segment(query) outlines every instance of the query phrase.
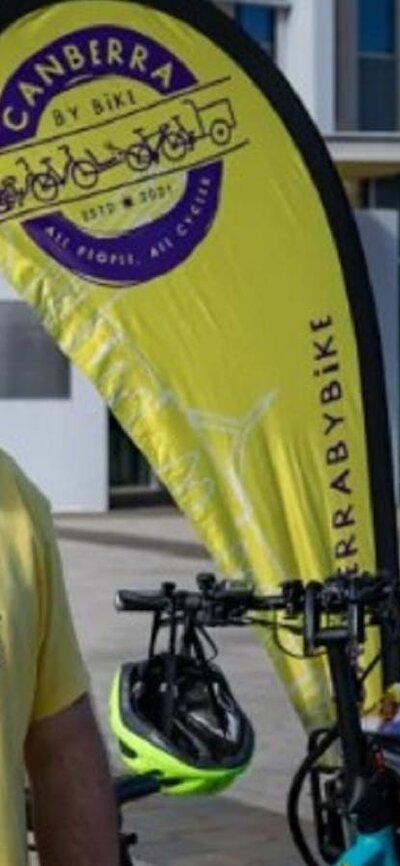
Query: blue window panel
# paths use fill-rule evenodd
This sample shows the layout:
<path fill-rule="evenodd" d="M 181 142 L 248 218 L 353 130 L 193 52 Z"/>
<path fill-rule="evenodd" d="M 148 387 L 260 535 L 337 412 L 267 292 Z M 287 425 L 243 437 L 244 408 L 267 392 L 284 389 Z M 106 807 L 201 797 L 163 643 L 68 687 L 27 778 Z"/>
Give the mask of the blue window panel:
<path fill-rule="evenodd" d="M 364 54 L 378 53 L 393 54 L 395 50 L 395 0 L 358 0 L 359 51 Z"/>
<path fill-rule="evenodd" d="M 273 38 L 273 10 L 260 5 L 244 4 L 239 3 L 235 5 L 235 17 L 245 31 L 256 41 L 264 44 L 267 43 L 272 44 Z"/>
<path fill-rule="evenodd" d="M 359 129 L 369 131 L 394 131 L 397 125 L 396 96 L 396 67 L 394 57 L 374 57 L 362 56 L 359 62 Z"/>
<path fill-rule="evenodd" d="M 390 176 L 392 177 L 378 179 L 372 182 L 374 189 L 374 195 L 372 207 L 400 210 L 400 176 Z"/>

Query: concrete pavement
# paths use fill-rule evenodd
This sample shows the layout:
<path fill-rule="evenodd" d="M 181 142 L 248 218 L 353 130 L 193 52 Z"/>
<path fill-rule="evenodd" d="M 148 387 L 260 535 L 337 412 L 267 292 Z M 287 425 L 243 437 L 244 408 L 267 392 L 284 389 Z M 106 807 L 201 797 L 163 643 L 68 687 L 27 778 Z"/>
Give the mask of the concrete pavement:
<path fill-rule="evenodd" d="M 284 815 L 286 796 L 292 774 L 303 754 L 305 741 L 300 725 L 266 656 L 251 630 L 225 629 L 216 635 L 220 651 L 220 662 L 229 677 L 236 694 L 252 720 L 256 731 L 257 747 L 253 764 L 245 776 L 223 796 L 216 798 L 180 798 L 157 796 L 140 802 L 130 809 L 128 820 L 139 833 L 141 842 L 137 850 L 141 857 L 155 866 L 229 866 L 296 866 L 300 861 L 289 839 Z M 150 621 L 146 614 L 118 614 L 113 609 L 113 597 L 118 588 L 156 588 L 162 580 L 173 580 L 181 587 L 192 587 L 197 572 L 212 569 L 212 563 L 185 518 L 170 506 L 147 509 L 113 511 L 106 515 L 56 515 L 56 524 L 72 608 L 83 651 L 91 676 L 97 712 L 106 737 L 114 770 L 121 770 L 116 748 L 109 732 L 107 717 L 108 694 L 114 670 L 124 660 L 143 658 L 145 653 Z M 309 815 L 309 803 L 304 802 L 302 812 Z"/>

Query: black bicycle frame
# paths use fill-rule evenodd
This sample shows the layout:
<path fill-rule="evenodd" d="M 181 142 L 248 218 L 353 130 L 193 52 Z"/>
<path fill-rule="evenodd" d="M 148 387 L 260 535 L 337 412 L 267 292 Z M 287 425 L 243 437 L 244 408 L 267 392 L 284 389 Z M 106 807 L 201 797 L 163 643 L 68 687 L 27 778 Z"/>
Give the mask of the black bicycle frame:
<path fill-rule="evenodd" d="M 327 653 L 336 706 L 338 731 L 342 747 L 347 793 L 346 798 L 350 805 L 355 797 L 359 794 L 360 782 L 370 776 L 373 769 L 369 767 L 367 743 L 360 723 L 356 676 L 348 656 L 348 640 L 339 636 L 331 636 L 327 634 L 324 641 L 327 649 Z"/>
<path fill-rule="evenodd" d="M 358 599 L 349 594 L 346 619 L 340 625 L 330 625 L 322 621 L 319 585 L 312 581 L 305 588 L 304 613 L 305 625 L 304 632 L 305 652 L 311 655 L 321 646 L 326 650 L 336 705 L 337 727 L 342 750 L 345 788 L 344 793 L 345 810 L 359 832 L 375 833 L 395 824 L 398 799 L 397 780 L 390 769 L 376 767 L 373 752 L 361 725 L 359 685 L 356 670 L 351 656 L 354 640 L 357 646 L 364 641 L 364 612 Z"/>

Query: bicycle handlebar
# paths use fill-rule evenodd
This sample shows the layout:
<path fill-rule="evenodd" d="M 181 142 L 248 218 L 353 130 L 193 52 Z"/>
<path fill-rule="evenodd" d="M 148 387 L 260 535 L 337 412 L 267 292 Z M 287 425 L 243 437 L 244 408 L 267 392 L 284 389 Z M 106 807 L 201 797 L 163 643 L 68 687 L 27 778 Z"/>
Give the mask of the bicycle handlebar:
<path fill-rule="evenodd" d="M 121 612 L 130 612 L 134 611 L 141 612 L 155 612 L 165 610 L 167 605 L 166 600 L 160 596 L 159 592 L 153 591 L 141 591 L 119 590 L 115 596 L 115 608 Z"/>
<path fill-rule="evenodd" d="M 159 792 L 161 788 L 160 780 L 154 775 L 149 774 L 135 775 L 126 775 L 118 776 L 113 778 L 113 786 L 114 798 L 118 809 L 120 809 L 125 805 L 134 801 Z"/>
<path fill-rule="evenodd" d="M 251 612 L 283 612 L 288 618 L 303 615 L 310 620 L 313 612 L 319 614 L 351 613 L 354 617 L 358 613 L 363 618 L 365 610 L 375 614 L 381 605 L 387 605 L 395 598 L 398 605 L 400 597 L 399 583 L 391 577 L 366 574 L 351 576 L 336 575 L 323 582 L 294 580 L 283 583 L 278 594 L 258 595 L 253 588 L 236 587 L 223 581 L 217 581 L 213 575 L 205 574 L 197 577 L 198 590 L 180 590 L 172 583 L 163 583 L 159 590 L 140 591 L 120 590 L 116 596 L 116 606 L 119 611 L 134 611 L 192 615 L 200 622 L 208 625 L 228 623 Z"/>

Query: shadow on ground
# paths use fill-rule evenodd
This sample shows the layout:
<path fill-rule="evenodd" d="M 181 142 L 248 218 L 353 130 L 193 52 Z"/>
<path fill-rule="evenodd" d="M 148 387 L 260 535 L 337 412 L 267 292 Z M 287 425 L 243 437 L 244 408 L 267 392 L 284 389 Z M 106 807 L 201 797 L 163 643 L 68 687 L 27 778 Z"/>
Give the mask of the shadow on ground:
<path fill-rule="evenodd" d="M 130 807 L 126 812 L 126 827 L 139 833 L 139 843 L 134 849 L 139 859 L 153 866 L 298 866 L 302 861 L 288 838 L 287 822 L 285 817 L 263 809 L 247 806 L 224 797 L 212 798 L 174 798 L 166 796 L 154 796 Z"/>

